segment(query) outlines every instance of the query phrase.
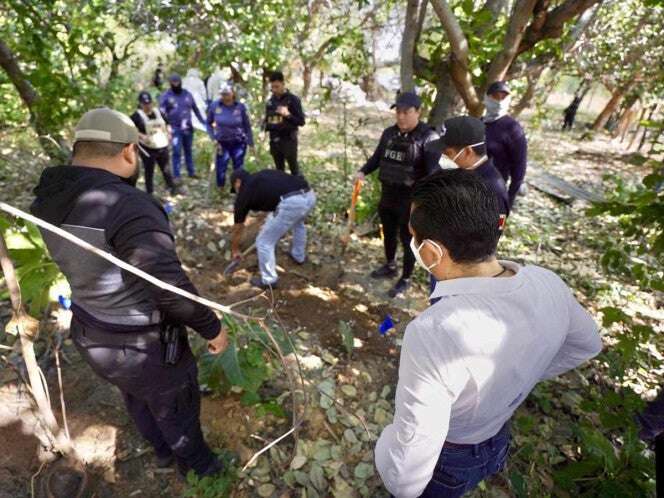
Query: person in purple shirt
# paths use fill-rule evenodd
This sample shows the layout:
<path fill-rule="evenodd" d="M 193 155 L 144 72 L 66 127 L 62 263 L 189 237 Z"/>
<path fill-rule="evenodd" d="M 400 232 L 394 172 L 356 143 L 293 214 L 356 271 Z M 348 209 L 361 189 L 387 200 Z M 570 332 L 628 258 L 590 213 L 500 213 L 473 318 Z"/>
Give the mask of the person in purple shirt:
<path fill-rule="evenodd" d="M 224 188 L 227 167 L 230 160 L 233 160 L 233 169 L 237 170 L 243 167 L 247 146 L 254 147 L 251 125 L 245 104 L 236 101 L 233 88 L 229 85 L 223 85 L 220 90 L 220 99 L 212 102 L 208 110 L 207 123 L 212 130 L 212 135 L 217 143 L 216 166 L 216 181 L 219 188 Z"/>
<path fill-rule="evenodd" d="M 489 85 L 484 101 L 486 112 L 483 118 L 486 128 L 486 144 L 488 155 L 493 161 L 495 167 L 499 171 L 506 184 L 509 180 L 508 197 L 510 209 L 522 186 L 527 168 L 527 140 L 523 129 L 519 123 L 508 114 L 511 100 L 509 87 L 502 81 L 498 81 Z"/>
<path fill-rule="evenodd" d="M 193 141 L 194 133 L 191 116 L 192 110 L 201 122 L 205 121 L 190 92 L 183 88 L 181 77 L 177 74 L 173 74 L 169 77 L 170 89 L 163 93 L 160 98 L 160 111 L 170 128 L 172 135 L 173 165 L 173 172 L 176 179 L 180 179 L 180 169 L 182 152 L 183 148 L 187 170 L 190 177 L 196 178 L 193 157 Z"/>

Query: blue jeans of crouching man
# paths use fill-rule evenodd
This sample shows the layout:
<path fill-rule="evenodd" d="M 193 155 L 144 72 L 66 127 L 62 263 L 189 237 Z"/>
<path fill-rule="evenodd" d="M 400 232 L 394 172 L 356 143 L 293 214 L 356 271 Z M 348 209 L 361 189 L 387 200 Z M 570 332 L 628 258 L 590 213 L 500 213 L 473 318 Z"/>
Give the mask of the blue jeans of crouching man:
<path fill-rule="evenodd" d="M 306 218 L 315 206 L 316 202 L 316 194 L 311 190 L 307 192 L 289 196 L 284 196 L 274 212 L 270 214 L 261 229 L 256 240 L 256 245 L 262 282 L 271 285 L 277 282 L 278 278 L 276 267 L 275 247 L 278 242 L 286 233 L 292 230 L 292 242 L 290 252 L 293 259 L 298 262 L 304 262 L 306 255 L 307 231 L 304 223 Z"/>

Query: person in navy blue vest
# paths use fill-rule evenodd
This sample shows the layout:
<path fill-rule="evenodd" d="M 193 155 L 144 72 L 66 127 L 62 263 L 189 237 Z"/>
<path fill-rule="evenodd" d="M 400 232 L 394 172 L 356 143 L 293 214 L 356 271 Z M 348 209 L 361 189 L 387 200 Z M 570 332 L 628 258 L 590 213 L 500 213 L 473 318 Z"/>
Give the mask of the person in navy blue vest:
<path fill-rule="evenodd" d="M 486 141 L 487 153 L 493 161 L 495 167 L 500 173 L 505 182 L 509 181 L 508 196 L 510 210 L 517 195 L 521 191 L 527 168 L 527 140 L 523 129 L 517 120 L 508 114 L 511 101 L 510 90 L 507 84 L 501 80 L 489 85 L 484 101 L 486 112 L 483 118 L 486 128 Z"/>
<path fill-rule="evenodd" d="M 195 172 L 193 156 L 193 143 L 194 133 L 191 116 L 192 110 L 201 122 L 205 121 L 193 98 L 192 94 L 182 87 L 181 77 L 177 74 L 173 74 L 169 77 L 170 89 L 163 93 L 160 98 L 160 110 L 171 130 L 172 135 L 173 167 L 174 178 L 179 179 L 181 175 L 180 171 L 181 159 L 183 148 L 188 175 L 193 178 L 197 178 Z"/>
<path fill-rule="evenodd" d="M 208 110 L 207 123 L 211 128 L 214 139 L 217 143 L 216 166 L 216 183 L 219 188 L 224 188 L 227 167 L 230 160 L 232 160 L 234 170 L 242 168 L 244 164 L 244 159 L 248 146 L 253 147 L 254 143 L 251 125 L 246 107 L 243 103 L 236 101 L 233 88 L 229 85 L 223 85 L 220 90 L 220 99 L 212 102 Z"/>

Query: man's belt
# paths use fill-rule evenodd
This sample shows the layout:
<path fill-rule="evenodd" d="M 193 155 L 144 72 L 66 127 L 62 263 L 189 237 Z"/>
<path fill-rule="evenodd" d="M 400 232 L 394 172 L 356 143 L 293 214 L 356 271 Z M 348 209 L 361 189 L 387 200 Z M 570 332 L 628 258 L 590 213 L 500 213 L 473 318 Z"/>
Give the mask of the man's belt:
<path fill-rule="evenodd" d="M 311 191 L 311 188 L 305 188 L 282 195 L 280 198 L 282 201 L 288 198 L 299 195 L 303 195 Z"/>

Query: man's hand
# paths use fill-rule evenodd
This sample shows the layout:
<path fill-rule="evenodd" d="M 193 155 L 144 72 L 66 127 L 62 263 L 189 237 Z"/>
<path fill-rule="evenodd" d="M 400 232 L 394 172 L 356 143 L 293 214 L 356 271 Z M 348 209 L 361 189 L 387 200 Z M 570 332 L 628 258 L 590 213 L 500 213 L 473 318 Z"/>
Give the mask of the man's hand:
<path fill-rule="evenodd" d="M 213 339 L 208 342 L 208 350 L 211 354 L 216 355 L 223 353 L 227 348 L 229 344 L 228 341 L 228 334 L 226 329 L 222 327 L 220 333 Z"/>
<path fill-rule="evenodd" d="M 355 176 L 355 181 L 359 181 L 360 183 L 364 183 L 366 178 L 364 173 L 360 171 L 358 171 Z"/>
<path fill-rule="evenodd" d="M 287 106 L 278 106 L 276 110 L 276 112 L 280 115 L 284 117 L 286 117 L 290 115 L 290 113 Z"/>

